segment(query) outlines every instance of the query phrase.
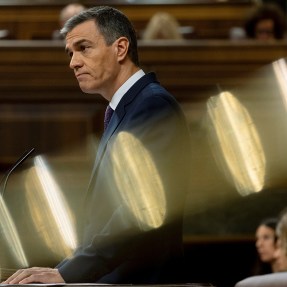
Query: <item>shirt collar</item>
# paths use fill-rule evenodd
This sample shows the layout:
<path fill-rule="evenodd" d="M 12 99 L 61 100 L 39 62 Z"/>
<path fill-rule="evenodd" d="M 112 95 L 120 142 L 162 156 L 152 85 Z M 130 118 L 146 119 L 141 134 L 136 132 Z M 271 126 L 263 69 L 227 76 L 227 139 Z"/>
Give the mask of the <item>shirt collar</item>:
<path fill-rule="evenodd" d="M 113 96 L 112 99 L 109 104 L 113 110 L 115 110 L 118 104 L 126 92 L 138 81 L 141 77 L 145 75 L 144 71 L 141 69 L 131 76 L 116 92 Z"/>

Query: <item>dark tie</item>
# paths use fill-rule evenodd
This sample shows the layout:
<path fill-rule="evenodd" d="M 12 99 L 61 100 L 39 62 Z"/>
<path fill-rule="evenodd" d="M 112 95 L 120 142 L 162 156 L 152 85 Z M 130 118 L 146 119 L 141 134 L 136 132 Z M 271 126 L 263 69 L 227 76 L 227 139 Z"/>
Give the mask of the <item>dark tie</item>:
<path fill-rule="evenodd" d="M 112 116 L 114 111 L 110 106 L 111 105 L 108 105 L 105 112 L 104 123 L 104 129 L 105 131 L 107 127 Z"/>

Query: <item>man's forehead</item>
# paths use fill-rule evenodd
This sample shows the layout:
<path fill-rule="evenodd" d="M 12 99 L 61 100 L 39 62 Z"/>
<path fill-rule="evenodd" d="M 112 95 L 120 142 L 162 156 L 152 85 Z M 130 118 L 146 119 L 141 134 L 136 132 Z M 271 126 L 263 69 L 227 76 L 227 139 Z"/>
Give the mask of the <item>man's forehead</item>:
<path fill-rule="evenodd" d="M 71 31 L 67 33 L 65 40 L 66 42 L 66 46 L 75 45 L 80 42 L 85 42 L 83 41 L 92 42 L 102 37 L 102 36 L 99 32 L 96 26 L 93 22 L 89 21 L 89 24 L 88 21 L 80 24 L 74 27 Z"/>
<path fill-rule="evenodd" d="M 68 38 L 81 37 L 86 37 L 90 38 L 90 37 L 99 35 L 100 34 L 98 29 L 94 21 L 93 20 L 90 20 L 83 22 L 75 26 L 72 30 L 68 32 L 66 36 L 66 40 L 70 39 Z"/>

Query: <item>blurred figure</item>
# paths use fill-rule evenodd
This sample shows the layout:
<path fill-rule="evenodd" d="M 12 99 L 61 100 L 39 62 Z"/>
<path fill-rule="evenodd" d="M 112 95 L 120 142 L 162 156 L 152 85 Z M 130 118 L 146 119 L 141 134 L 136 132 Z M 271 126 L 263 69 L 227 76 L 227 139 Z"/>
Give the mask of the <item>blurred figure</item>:
<path fill-rule="evenodd" d="M 159 12 L 153 15 L 153 16 L 148 23 L 145 30 L 144 30 L 142 38 L 144 40 L 165 39 L 172 39 L 180 40 L 184 39 L 180 31 L 180 26 L 176 18 L 172 15 L 168 13 L 164 12 Z"/>
<path fill-rule="evenodd" d="M 59 30 L 55 30 L 52 35 L 52 39 L 57 40 L 62 40 L 63 38 L 60 33 L 60 30 L 64 25 L 67 20 L 73 16 L 85 10 L 86 8 L 85 6 L 79 3 L 72 3 L 67 5 L 60 11 L 59 18 Z"/>
<path fill-rule="evenodd" d="M 260 0 L 262 1 L 258 0 L 259 2 L 264 3 L 271 3 L 275 5 L 276 5 L 281 8 L 285 15 L 286 15 L 287 9 L 287 4 L 286 0 Z"/>
<path fill-rule="evenodd" d="M 10 34 L 9 30 L 5 29 L 0 29 L 0 39 L 8 39 L 10 35 Z"/>
<path fill-rule="evenodd" d="M 278 223 L 276 227 L 277 243 L 277 248 L 275 252 L 275 257 L 277 261 L 278 272 L 273 273 L 269 274 L 254 276 L 249 277 L 241 281 L 236 283 L 235 287 L 270 287 L 274 286 L 279 287 L 286 287 L 287 279 L 287 209 L 284 209 L 280 214 Z"/>
<path fill-rule="evenodd" d="M 276 5 L 270 4 L 261 4 L 251 11 L 251 12 L 246 19 L 244 28 L 246 33 L 247 38 L 262 40 L 267 40 L 282 39 L 285 37 L 286 27 L 286 23 L 283 11 Z"/>
<path fill-rule="evenodd" d="M 277 248 L 276 243 L 277 239 L 276 232 L 277 218 L 265 218 L 258 226 L 255 234 L 256 240 L 255 244 L 258 256 L 258 260 L 255 266 L 254 275 L 265 274 L 271 273 L 279 271 L 278 262 L 275 253 Z"/>
<path fill-rule="evenodd" d="M 239 40 L 244 39 L 246 38 L 246 34 L 244 28 L 235 26 L 236 27 L 231 27 L 229 31 L 229 39 L 234 40 Z"/>
<path fill-rule="evenodd" d="M 278 271 L 283 272 L 287 272 L 287 208 L 281 212 L 279 219 L 279 221 L 276 227 L 276 233 L 278 238 L 277 243 L 277 249 L 275 253 L 276 260 L 278 261 L 277 265 L 278 267 Z"/>

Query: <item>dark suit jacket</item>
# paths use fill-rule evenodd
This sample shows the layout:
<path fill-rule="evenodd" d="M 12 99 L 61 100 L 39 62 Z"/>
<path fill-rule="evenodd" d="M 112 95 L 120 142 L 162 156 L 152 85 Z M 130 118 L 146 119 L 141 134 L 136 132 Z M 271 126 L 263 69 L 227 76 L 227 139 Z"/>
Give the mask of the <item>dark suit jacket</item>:
<path fill-rule="evenodd" d="M 59 271 L 66 282 L 96 282 L 120 284 L 155 283 L 167 281 L 167 266 L 182 254 L 182 220 L 185 197 L 188 187 L 187 165 L 189 160 L 189 133 L 183 113 L 175 99 L 158 83 L 154 74 L 150 72 L 133 85 L 120 101 L 102 138 L 98 148 L 95 165 L 87 196 L 85 228 L 81 247 L 77 250 L 72 258 L 61 263 L 58 267 Z"/>

